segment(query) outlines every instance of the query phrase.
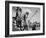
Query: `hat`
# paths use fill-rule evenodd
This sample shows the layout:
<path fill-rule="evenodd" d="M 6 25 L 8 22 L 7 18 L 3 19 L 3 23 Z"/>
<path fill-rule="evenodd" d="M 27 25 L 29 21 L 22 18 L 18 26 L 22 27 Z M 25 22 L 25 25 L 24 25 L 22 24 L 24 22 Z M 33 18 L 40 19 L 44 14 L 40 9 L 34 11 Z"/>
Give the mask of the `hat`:
<path fill-rule="evenodd" d="M 16 11 L 20 11 L 21 13 L 22 9 L 19 7 L 17 7 Z"/>

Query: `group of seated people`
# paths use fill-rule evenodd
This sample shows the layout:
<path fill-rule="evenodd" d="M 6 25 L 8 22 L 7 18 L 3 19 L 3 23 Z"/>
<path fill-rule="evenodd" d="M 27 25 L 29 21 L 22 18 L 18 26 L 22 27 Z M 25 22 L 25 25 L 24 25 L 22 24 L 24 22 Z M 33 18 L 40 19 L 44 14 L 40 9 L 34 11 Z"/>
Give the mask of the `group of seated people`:
<path fill-rule="evenodd" d="M 32 30 L 40 30 L 40 22 L 34 21 L 36 22 L 31 23 L 30 21 L 29 28 L 32 28 Z"/>

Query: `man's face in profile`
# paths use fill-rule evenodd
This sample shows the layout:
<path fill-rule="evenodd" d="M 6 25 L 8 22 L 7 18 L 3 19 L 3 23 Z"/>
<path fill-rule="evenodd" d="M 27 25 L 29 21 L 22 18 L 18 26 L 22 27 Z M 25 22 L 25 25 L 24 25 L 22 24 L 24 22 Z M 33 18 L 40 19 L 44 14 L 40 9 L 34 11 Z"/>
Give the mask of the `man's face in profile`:
<path fill-rule="evenodd" d="M 29 13 L 30 12 L 26 12 L 26 19 L 28 17 Z"/>
<path fill-rule="evenodd" d="M 18 12 L 18 16 L 21 16 L 21 12 L 19 10 Z"/>

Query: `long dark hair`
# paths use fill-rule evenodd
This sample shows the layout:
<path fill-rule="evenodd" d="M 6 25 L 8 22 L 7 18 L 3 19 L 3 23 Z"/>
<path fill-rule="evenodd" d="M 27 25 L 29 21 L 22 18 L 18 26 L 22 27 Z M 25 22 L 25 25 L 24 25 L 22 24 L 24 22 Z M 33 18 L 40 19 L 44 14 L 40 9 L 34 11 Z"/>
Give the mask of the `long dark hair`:
<path fill-rule="evenodd" d="M 18 11 L 22 12 L 22 9 L 19 7 L 15 7 L 17 8 L 16 11 L 16 18 L 18 15 Z"/>

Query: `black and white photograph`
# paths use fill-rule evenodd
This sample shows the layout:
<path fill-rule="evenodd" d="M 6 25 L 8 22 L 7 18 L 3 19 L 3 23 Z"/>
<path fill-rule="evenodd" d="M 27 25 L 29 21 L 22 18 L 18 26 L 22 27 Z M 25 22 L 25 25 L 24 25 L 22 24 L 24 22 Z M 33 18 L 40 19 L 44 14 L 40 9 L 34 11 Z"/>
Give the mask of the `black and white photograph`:
<path fill-rule="evenodd" d="M 43 19 L 44 21 L 43 16 L 43 12 L 44 8 L 43 7 L 44 3 L 40 4 L 42 3 L 38 3 L 38 5 L 35 3 L 34 5 L 33 3 L 27 4 L 24 2 L 25 4 L 19 2 L 19 4 L 14 2 L 15 3 L 11 2 L 7 4 L 9 4 L 9 7 L 6 9 L 9 9 L 9 35 L 13 35 L 24 34 L 37 34 L 35 35 L 39 34 L 39 36 L 41 32 L 41 36 L 43 34 L 44 30 L 44 24 L 43 21 L 44 23 Z"/>
<path fill-rule="evenodd" d="M 13 6 L 12 9 L 12 31 L 31 31 L 36 30 L 40 30 L 40 8 L 30 7 L 17 7 Z"/>

